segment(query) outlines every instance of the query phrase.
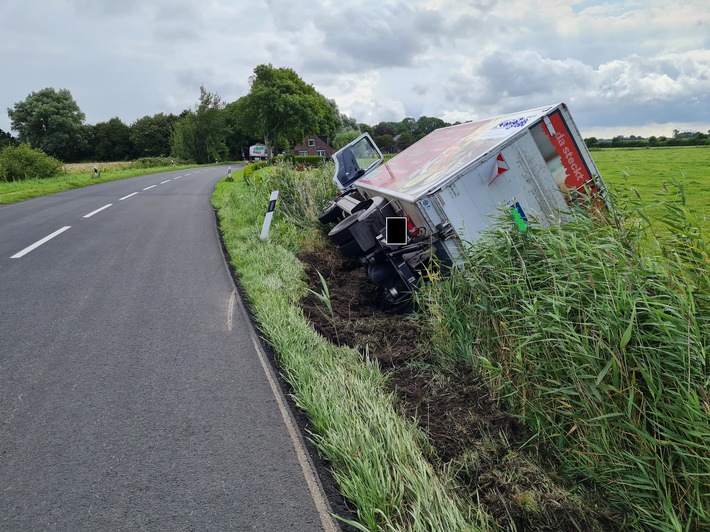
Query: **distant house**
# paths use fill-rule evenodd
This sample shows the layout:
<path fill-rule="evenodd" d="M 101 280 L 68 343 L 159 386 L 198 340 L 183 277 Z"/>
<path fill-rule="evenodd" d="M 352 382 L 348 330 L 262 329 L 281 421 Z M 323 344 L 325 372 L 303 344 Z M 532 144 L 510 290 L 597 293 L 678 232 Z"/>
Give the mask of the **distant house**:
<path fill-rule="evenodd" d="M 298 145 L 293 148 L 293 153 L 298 156 L 320 156 L 330 158 L 336 150 L 333 149 L 327 142 L 327 138 L 322 136 L 313 135 L 306 137 L 303 141 L 303 143 Z"/>

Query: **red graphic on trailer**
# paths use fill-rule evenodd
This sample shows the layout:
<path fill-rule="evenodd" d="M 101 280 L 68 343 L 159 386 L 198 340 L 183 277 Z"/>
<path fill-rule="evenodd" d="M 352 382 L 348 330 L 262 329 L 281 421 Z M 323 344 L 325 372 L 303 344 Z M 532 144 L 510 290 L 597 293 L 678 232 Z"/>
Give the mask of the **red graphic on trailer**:
<path fill-rule="evenodd" d="M 496 159 L 496 164 L 493 168 L 491 179 L 488 186 L 491 186 L 496 179 L 502 174 L 509 169 L 508 165 L 505 161 L 501 153 L 499 153 Z"/>
<path fill-rule="evenodd" d="M 548 128 L 544 126 L 543 130 L 552 143 L 558 155 L 559 155 L 566 174 L 564 183 L 567 188 L 574 191 L 583 192 L 585 187 L 589 188 L 590 192 L 593 194 L 597 192 L 596 188 L 585 163 L 577 147 L 561 117 L 558 111 L 548 116 L 554 130 L 554 135 L 550 134 Z"/>

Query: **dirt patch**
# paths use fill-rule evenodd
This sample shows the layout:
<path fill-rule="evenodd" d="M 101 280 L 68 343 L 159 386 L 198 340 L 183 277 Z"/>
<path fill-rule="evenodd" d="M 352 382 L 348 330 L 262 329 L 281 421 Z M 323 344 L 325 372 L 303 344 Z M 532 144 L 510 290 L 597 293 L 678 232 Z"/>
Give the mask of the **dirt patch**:
<path fill-rule="evenodd" d="M 313 291 L 300 301 L 305 314 L 320 333 L 335 343 L 356 348 L 364 355 L 377 359 L 398 399 L 401 413 L 414 420 L 428 435 L 435 453 L 430 459 L 436 468 L 453 471 L 463 496 L 480 502 L 503 529 L 536 530 L 613 530 L 617 528 L 610 514 L 594 509 L 588 495 L 582 500 L 555 472 L 555 464 L 541 448 L 525 444 L 533 435 L 511 415 L 503 410 L 490 398 L 486 385 L 467 367 L 441 369 L 427 347 L 427 335 L 406 308 L 393 309 L 385 301 L 379 289 L 369 281 L 359 262 L 342 258 L 333 247 L 326 247 L 323 251 L 302 253 L 298 256 L 305 265 L 309 288 Z M 327 292 L 330 309 L 324 301 Z M 323 288 L 321 274 L 328 289 Z"/>

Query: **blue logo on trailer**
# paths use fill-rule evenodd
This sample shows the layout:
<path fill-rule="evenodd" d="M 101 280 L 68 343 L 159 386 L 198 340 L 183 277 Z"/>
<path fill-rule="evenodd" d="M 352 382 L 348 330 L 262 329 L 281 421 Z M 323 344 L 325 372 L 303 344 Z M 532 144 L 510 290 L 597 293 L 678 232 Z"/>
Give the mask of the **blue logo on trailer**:
<path fill-rule="evenodd" d="M 519 117 L 521 118 L 507 120 L 500 122 L 497 126 L 498 128 L 507 129 L 519 128 L 524 126 L 528 123 L 529 119 L 526 117 Z"/>

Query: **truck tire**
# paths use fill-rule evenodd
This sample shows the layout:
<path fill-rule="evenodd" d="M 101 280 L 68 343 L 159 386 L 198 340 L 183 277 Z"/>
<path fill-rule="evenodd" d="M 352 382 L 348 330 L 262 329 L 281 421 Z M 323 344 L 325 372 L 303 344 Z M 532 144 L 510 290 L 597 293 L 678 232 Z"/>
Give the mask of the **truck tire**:
<path fill-rule="evenodd" d="M 372 203 L 364 210 L 360 211 L 359 221 L 362 222 L 374 217 L 382 222 L 382 228 L 384 228 L 386 218 L 395 216 L 394 209 L 390 206 L 385 198 L 381 196 L 374 196 L 371 201 Z"/>
<path fill-rule="evenodd" d="M 335 201 L 332 200 L 328 202 L 318 216 L 320 222 L 325 225 L 337 221 L 340 216 L 342 215 L 342 211 Z"/>
<path fill-rule="evenodd" d="M 359 211 L 348 216 L 333 227 L 328 235 L 329 240 L 336 246 L 342 245 L 347 243 L 354 239 L 350 229 L 357 224 L 360 213 Z"/>
<path fill-rule="evenodd" d="M 364 254 L 358 242 L 354 239 L 347 242 L 336 247 L 338 251 L 344 258 L 352 258 L 360 256 Z"/>

